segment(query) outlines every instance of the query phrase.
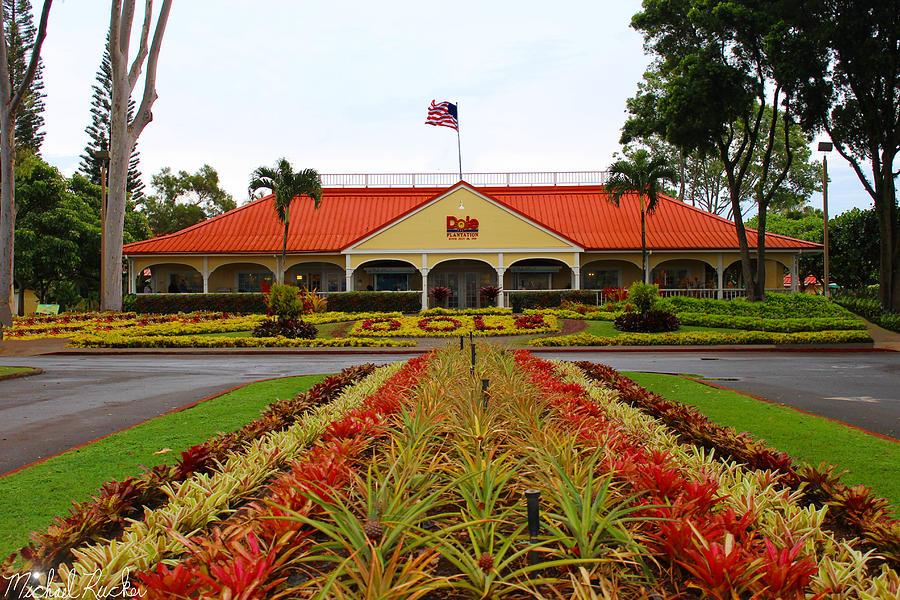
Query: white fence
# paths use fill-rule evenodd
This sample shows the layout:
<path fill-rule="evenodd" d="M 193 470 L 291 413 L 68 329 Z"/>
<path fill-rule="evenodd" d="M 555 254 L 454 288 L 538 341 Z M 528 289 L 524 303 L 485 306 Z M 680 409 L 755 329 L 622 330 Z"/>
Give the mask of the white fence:
<path fill-rule="evenodd" d="M 506 187 L 515 186 L 602 185 L 606 182 L 607 171 L 569 171 L 563 172 L 547 171 L 545 172 L 501 172 L 485 173 L 463 172 L 462 179 L 472 185 Z M 460 178 L 459 173 L 362 173 L 358 174 L 321 174 L 323 187 L 358 187 L 362 188 L 373 187 L 445 187 L 457 183 Z"/>

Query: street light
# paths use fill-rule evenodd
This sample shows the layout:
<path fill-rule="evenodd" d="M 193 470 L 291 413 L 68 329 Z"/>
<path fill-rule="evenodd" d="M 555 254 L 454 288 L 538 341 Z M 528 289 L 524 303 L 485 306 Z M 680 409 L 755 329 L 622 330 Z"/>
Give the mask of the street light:
<path fill-rule="evenodd" d="M 829 298 L 830 294 L 829 263 L 829 240 L 828 217 L 828 196 L 827 187 L 828 183 L 827 168 L 827 153 L 833 150 L 833 142 L 818 142 L 818 151 L 823 152 L 823 202 L 824 224 L 824 254 L 823 258 L 824 266 L 824 295 Z"/>
<path fill-rule="evenodd" d="M 94 158 L 100 161 L 101 199 L 101 246 L 100 269 L 100 307 L 102 310 L 104 304 L 105 278 L 105 267 L 106 257 L 105 250 L 106 242 L 105 238 L 106 222 L 107 194 L 107 166 L 110 160 L 110 154 L 106 149 L 94 151 L 93 154 Z"/>

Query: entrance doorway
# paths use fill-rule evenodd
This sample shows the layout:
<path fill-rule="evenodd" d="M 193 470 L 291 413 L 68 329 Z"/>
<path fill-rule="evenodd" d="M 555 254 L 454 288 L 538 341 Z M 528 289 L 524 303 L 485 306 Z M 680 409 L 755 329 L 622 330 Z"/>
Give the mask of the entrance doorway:
<path fill-rule="evenodd" d="M 481 308 L 481 288 L 488 285 L 493 285 L 494 278 L 492 276 L 493 270 L 484 269 L 477 271 L 444 271 L 433 274 L 428 283 L 435 287 L 440 286 L 450 288 L 451 294 L 447 301 L 447 307 L 460 309 L 465 308 Z"/>

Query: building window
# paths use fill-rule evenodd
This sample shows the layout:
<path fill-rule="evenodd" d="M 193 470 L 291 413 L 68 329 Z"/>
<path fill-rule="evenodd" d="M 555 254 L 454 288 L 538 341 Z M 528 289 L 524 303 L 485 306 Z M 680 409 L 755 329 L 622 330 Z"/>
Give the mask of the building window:
<path fill-rule="evenodd" d="M 264 289 L 267 291 L 271 286 L 273 282 L 273 277 L 270 271 L 254 271 L 250 272 L 237 272 L 237 291 L 243 293 L 256 292 L 260 292 Z"/>
<path fill-rule="evenodd" d="M 546 272 L 521 272 L 516 274 L 516 289 L 523 290 L 547 290 L 551 289 L 552 283 L 552 273 Z"/>
<path fill-rule="evenodd" d="M 375 283 L 375 291 L 404 291 L 409 290 L 409 286 L 408 279 L 409 275 L 405 273 L 374 273 Z"/>
<path fill-rule="evenodd" d="M 613 287 L 620 287 L 621 283 L 620 273 L 620 269 L 590 269 L 582 273 L 582 288 L 587 289 L 603 289 Z"/>
<path fill-rule="evenodd" d="M 159 290 L 160 292 L 165 291 L 169 293 L 203 293 L 203 280 L 201 274 L 195 271 L 172 271 L 168 273 L 168 282 L 166 290 Z"/>

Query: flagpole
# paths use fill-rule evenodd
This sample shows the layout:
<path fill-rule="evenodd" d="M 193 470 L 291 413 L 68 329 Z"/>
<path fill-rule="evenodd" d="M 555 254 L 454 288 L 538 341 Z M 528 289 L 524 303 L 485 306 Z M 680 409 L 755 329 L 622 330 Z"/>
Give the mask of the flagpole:
<path fill-rule="evenodd" d="M 463 178 L 462 174 L 461 155 L 461 149 L 459 127 L 459 102 L 456 103 L 457 113 L 457 129 L 458 145 L 459 167 L 459 177 L 461 181 Z"/>

